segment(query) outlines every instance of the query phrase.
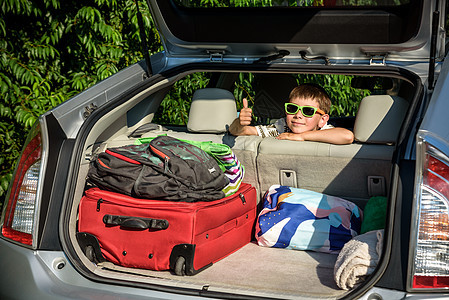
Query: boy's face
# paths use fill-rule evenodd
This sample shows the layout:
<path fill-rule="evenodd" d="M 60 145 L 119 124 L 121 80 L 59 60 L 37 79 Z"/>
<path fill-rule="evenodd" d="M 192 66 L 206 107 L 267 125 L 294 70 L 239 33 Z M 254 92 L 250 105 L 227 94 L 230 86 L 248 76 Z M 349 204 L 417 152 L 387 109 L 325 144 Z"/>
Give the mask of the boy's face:
<path fill-rule="evenodd" d="M 324 126 L 329 119 L 329 115 L 327 114 L 322 115 L 317 112 L 311 117 L 304 117 L 300 109 L 296 114 L 286 114 L 286 121 L 287 125 L 293 133 L 299 133 L 316 130 Z M 300 106 L 311 106 L 319 108 L 318 102 L 312 99 L 300 98 L 294 98 L 289 101 Z"/>

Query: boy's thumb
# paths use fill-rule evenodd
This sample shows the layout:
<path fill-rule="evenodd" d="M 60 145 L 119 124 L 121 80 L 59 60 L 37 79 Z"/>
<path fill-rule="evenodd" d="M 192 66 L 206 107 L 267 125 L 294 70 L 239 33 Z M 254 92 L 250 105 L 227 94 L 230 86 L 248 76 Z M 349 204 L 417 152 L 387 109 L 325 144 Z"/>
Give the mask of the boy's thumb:
<path fill-rule="evenodd" d="M 243 101 L 242 103 L 243 105 L 243 108 L 248 108 L 248 102 L 246 98 L 243 98 L 242 102 Z"/>

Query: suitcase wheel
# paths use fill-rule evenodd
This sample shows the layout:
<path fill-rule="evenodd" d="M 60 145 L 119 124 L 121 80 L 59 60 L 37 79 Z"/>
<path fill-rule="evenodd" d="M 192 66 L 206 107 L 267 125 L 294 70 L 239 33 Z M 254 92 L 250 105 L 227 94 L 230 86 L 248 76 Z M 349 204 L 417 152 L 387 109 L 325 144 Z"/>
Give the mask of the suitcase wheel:
<path fill-rule="evenodd" d="M 95 252 L 93 247 L 92 245 L 88 245 L 85 250 L 85 254 L 86 256 L 91 262 L 95 262 L 96 260 Z"/>
<path fill-rule="evenodd" d="M 101 252 L 101 250 L 98 239 L 93 235 L 85 232 L 78 232 L 76 235 L 79 244 L 83 252 L 90 261 L 96 264 L 106 261 Z"/>
<path fill-rule="evenodd" d="M 176 260 L 175 267 L 174 271 L 176 275 L 181 276 L 185 276 L 186 274 L 186 261 L 184 257 L 182 256 L 178 256 Z"/>

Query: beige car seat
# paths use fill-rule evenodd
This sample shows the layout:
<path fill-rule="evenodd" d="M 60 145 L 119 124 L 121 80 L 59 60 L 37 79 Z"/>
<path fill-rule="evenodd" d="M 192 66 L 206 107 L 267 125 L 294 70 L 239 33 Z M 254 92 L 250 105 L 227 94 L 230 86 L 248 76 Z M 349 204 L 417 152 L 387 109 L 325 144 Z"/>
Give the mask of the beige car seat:
<path fill-rule="evenodd" d="M 231 124 L 237 117 L 237 111 L 235 99 L 232 93 L 226 90 L 218 88 L 206 88 L 195 91 L 192 100 L 187 126 L 188 132 L 207 133 L 225 133 Z"/>

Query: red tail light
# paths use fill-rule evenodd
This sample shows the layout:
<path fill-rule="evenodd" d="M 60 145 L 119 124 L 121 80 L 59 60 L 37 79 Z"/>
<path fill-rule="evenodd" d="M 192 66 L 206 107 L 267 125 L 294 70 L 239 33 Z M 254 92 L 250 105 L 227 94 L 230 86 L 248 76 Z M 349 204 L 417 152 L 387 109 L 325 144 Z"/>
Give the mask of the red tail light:
<path fill-rule="evenodd" d="M 3 214 L 2 227 L 2 235 L 7 238 L 28 245 L 32 245 L 35 219 L 36 212 L 35 212 L 38 189 L 39 174 L 41 165 L 41 135 L 39 125 L 32 130 L 26 143 L 22 154 L 18 163 L 14 177 L 10 189 Z"/>
<path fill-rule="evenodd" d="M 416 207 L 417 217 L 417 234 L 414 238 L 415 250 L 413 269 L 413 276 L 412 287 L 421 289 L 424 288 L 449 288 L 449 158 L 436 148 L 425 141 L 421 141 L 421 157 L 417 158 L 421 166 L 421 174 L 416 181 L 419 186 L 417 192 L 417 203 Z"/>

